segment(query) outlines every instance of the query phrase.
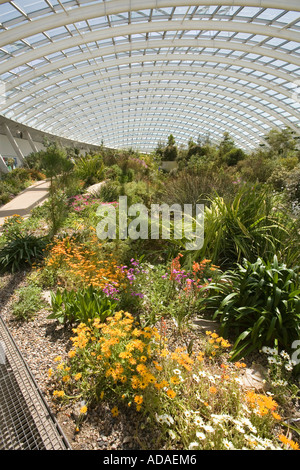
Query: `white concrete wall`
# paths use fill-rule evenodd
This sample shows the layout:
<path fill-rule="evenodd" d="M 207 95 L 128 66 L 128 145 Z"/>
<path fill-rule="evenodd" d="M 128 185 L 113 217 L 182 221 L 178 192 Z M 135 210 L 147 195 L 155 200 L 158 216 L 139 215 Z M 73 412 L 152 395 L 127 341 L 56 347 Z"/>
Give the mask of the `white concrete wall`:
<path fill-rule="evenodd" d="M 9 140 L 7 136 L 5 135 L 0 134 L 0 154 L 4 159 L 13 157 L 13 158 L 17 159 L 16 162 L 16 166 L 20 166 L 20 161 L 18 158 L 16 153 Z M 24 157 L 25 157 L 30 154 L 33 150 L 26 138 L 23 139 L 19 138 L 15 138 L 15 140 L 21 151 Z M 37 148 L 37 150 L 41 150 L 45 147 L 40 143 L 36 142 L 34 142 Z"/>
<path fill-rule="evenodd" d="M 1 135 L 0 133 L 0 154 L 4 157 L 16 157 L 17 155 L 9 141 L 8 137 L 5 135 Z M 28 142 L 24 136 L 24 139 L 16 138 L 15 139 L 20 149 L 24 156 L 26 156 L 32 152 L 33 152 L 33 150 Z M 35 144 L 38 150 L 42 149 L 45 147 L 40 143 L 35 142 Z"/>

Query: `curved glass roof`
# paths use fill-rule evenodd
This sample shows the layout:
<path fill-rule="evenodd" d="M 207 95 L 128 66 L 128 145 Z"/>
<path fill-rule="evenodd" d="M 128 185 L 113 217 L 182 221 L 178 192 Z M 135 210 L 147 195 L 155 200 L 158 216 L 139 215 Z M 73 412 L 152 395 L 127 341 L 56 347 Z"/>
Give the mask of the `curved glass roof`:
<path fill-rule="evenodd" d="M 0 80 L 6 96 L 0 102 L 0 112 L 3 116 L 39 130 L 91 144 L 117 148 L 133 147 L 143 151 L 151 151 L 159 141 L 165 141 L 171 132 L 178 143 L 185 145 L 188 140 L 208 133 L 213 140 L 219 140 L 227 130 L 242 148 L 251 149 L 264 142 L 264 135 L 272 128 L 289 127 L 299 134 L 300 88 L 300 0 L 203 0 L 199 1 L 179 0 L 0 0 Z"/>

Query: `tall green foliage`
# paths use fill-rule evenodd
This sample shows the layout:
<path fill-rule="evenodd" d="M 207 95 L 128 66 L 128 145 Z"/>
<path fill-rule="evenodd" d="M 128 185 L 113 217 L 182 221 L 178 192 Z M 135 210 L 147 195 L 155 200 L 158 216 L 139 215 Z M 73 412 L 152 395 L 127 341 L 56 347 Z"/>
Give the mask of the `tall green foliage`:
<path fill-rule="evenodd" d="M 232 333 L 237 338 L 234 344 L 232 359 L 235 360 L 265 346 L 276 346 L 287 351 L 291 351 L 293 341 L 300 340 L 300 283 L 299 268 L 290 269 L 283 263 L 279 263 L 275 255 L 272 261 L 265 262 L 259 257 L 254 263 L 244 260 L 243 265 L 238 265 L 236 269 L 225 273 L 217 283 L 211 283 L 206 289 L 206 295 L 202 301 L 202 306 L 213 313 L 213 318 L 220 321 L 222 333 L 225 337 Z"/>
<path fill-rule="evenodd" d="M 8 271 L 13 273 L 20 270 L 31 266 L 42 259 L 44 255 L 44 252 L 49 241 L 46 237 L 37 237 L 33 235 L 24 233 L 26 234 L 14 234 L 0 251 L 0 273 Z"/>
<path fill-rule="evenodd" d="M 45 206 L 47 209 L 47 213 L 46 218 L 49 224 L 50 228 L 49 232 L 51 236 L 55 235 L 58 231 L 67 215 L 66 195 L 64 191 L 72 178 L 72 170 L 74 165 L 71 160 L 68 159 L 66 151 L 55 143 L 48 146 L 41 156 L 41 166 L 45 172 L 50 181 L 49 196 L 48 200 Z"/>
<path fill-rule="evenodd" d="M 47 317 L 50 319 L 55 319 L 63 324 L 77 322 L 87 323 L 91 319 L 100 318 L 101 322 L 104 322 L 107 317 L 111 315 L 115 310 L 117 302 L 106 296 L 104 292 L 91 286 L 79 291 L 73 290 L 59 290 L 55 293 L 51 292 L 51 297 L 52 313 Z"/>
<path fill-rule="evenodd" d="M 85 186 L 88 186 L 99 182 L 104 179 L 104 165 L 102 157 L 98 155 L 94 155 L 92 156 L 88 156 L 79 158 L 76 163 L 75 168 L 75 173 L 79 178 L 79 179 L 83 181 Z"/>
<path fill-rule="evenodd" d="M 204 209 L 204 243 L 202 248 L 191 254 L 193 260 L 208 258 L 215 264 L 225 267 L 229 267 L 245 258 L 252 262 L 259 256 L 269 260 L 274 254 L 285 250 L 287 241 L 289 237 L 288 225 L 290 221 L 287 214 L 275 208 L 275 202 L 265 189 L 261 189 L 257 186 L 244 185 L 237 193 L 232 201 L 228 201 L 217 195 L 211 199 L 211 204 Z"/>

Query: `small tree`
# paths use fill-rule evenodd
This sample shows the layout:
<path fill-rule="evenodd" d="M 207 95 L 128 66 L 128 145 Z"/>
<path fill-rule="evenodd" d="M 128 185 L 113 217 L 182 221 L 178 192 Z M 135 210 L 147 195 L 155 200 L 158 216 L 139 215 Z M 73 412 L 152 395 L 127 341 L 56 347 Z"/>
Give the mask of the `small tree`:
<path fill-rule="evenodd" d="M 235 145 L 234 140 L 233 140 L 228 132 L 224 132 L 222 141 L 220 142 L 219 147 L 219 155 L 221 158 L 221 159 L 229 152 L 235 148 Z"/>
<path fill-rule="evenodd" d="M 296 152 L 299 158 L 298 142 L 295 133 L 289 128 L 285 128 L 279 131 L 280 130 L 272 129 L 266 137 L 269 146 L 269 150 L 276 156 L 285 158 L 289 156 L 293 156 Z"/>
<path fill-rule="evenodd" d="M 175 161 L 178 155 L 178 148 L 177 148 L 174 136 L 171 133 L 168 138 L 168 143 L 164 150 L 163 149 L 163 154 L 162 156 L 163 160 L 168 161 Z"/>
<path fill-rule="evenodd" d="M 48 218 L 50 225 L 50 235 L 55 235 L 61 226 L 67 214 L 67 208 L 66 199 L 64 191 L 68 184 L 74 164 L 67 158 L 67 155 L 64 149 L 55 143 L 51 143 L 41 155 L 41 165 L 46 175 L 50 180 L 49 197 L 46 206 L 48 209 Z"/>

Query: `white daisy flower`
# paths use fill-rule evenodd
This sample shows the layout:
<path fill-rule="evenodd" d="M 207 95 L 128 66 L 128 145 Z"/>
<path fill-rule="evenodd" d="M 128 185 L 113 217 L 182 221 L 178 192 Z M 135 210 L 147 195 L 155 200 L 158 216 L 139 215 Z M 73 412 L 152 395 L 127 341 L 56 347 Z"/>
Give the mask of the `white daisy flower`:
<path fill-rule="evenodd" d="M 199 447 L 199 443 L 195 441 L 193 443 L 192 441 L 189 445 L 188 449 L 191 450 L 195 449 Z"/>
<path fill-rule="evenodd" d="M 231 450 L 235 449 L 235 448 L 232 442 L 227 440 L 228 439 L 223 439 L 223 443 L 226 449 Z"/>

